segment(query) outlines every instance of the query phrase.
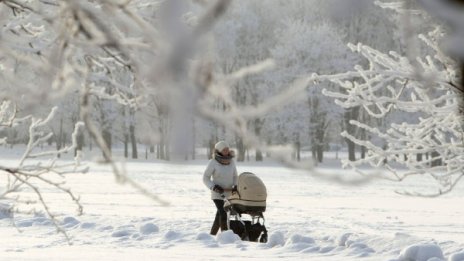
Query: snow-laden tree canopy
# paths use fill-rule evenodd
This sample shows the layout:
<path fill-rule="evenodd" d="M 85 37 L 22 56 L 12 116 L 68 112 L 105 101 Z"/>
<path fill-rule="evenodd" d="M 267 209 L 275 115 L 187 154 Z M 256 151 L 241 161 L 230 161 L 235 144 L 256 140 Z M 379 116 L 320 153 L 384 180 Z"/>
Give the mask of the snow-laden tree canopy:
<path fill-rule="evenodd" d="M 375 118 L 383 118 L 401 114 L 401 117 L 392 117 L 391 123 L 384 128 L 373 127 L 354 119 L 350 123 L 369 133 L 369 139 L 360 139 L 345 132 L 341 134 L 357 144 L 366 148 L 368 152 L 365 158 L 354 161 L 344 161 L 344 166 L 356 168 L 363 173 L 358 167 L 366 164 L 376 167 L 385 167 L 392 173 L 385 178 L 401 181 L 411 175 L 429 175 L 437 181 L 438 189 L 422 195 L 439 195 L 451 191 L 464 175 L 463 162 L 464 148 L 462 102 L 462 89 L 459 82 L 458 64 L 443 52 L 439 45 L 440 40 L 445 37 L 443 30 L 438 26 L 434 31 L 417 36 L 429 51 L 429 55 L 412 57 L 393 52 L 385 53 L 363 44 L 349 44 L 352 51 L 367 59 L 368 64 L 364 66 L 359 65 L 349 72 L 329 76 L 328 79 L 343 88 L 340 92 L 327 91 L 323 93 L 334 98 L 336 103 L 344 108 L 359 107 L 369 115 Z M 403 191 L 399 193 L 416 194 L 410 191 Z M 389 4 L 383 7 L 393 7 Z"/>

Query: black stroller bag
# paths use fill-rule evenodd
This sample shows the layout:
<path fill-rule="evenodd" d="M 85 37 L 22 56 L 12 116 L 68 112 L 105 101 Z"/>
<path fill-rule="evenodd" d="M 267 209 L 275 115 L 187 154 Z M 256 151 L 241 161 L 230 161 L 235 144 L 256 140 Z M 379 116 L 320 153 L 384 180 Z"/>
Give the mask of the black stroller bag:
<path fill-rule="evenodd" d="M 247 221 L 235 220 L 230 220 L 230 229 L 236 234 L 243 240 L 247 240 L 248 241 L 266 243 L 267 241 L 267 231 L 264 225 L 260 224 L 259 222 L 254 224 L 250 221 L 246 220 Z"/>

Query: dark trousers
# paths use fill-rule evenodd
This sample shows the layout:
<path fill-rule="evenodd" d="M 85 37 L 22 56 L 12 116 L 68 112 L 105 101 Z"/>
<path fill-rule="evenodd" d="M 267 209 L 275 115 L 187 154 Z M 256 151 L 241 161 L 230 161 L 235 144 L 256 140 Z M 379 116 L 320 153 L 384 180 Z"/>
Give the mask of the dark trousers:
<path fill-rule="evenodd" d="M 217 209 L 216 215 L 211 230 L 210 234 L 212 235 L 216 235 L 220 227 L 222 232 L 223 231 L 227 230 L 227 214 L 224 209 L 224 201 L 222 200 L 215 199 L 213 201 Z"/>

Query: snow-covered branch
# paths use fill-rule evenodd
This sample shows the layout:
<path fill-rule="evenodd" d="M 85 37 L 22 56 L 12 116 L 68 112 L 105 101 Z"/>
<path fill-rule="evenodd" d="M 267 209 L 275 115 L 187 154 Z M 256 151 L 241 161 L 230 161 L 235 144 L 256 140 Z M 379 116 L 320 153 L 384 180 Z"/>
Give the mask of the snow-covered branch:
<path fill-rule="evenodd" d="M 385 177 L 400 181 L 411 175 L 429 175 L 436 180 L 440 188 L 438 192 L 424 195 L 439 195 L 449 192 L 461 178 L 464 172 L 463 162 L 464 148 L 462 117 L 459 100 L 462 93 L 455 70 L 456 66 L 449 58 L 445 57 L 437 46 L 437 41 L 443 34 L 437 29 L 428 35 L 418 36 L 435 54 L 417 58 L 413 61 L 396 53 L 384 53 L 362 44 L 350 45 L 351 49 L 367 59 L 368 66 L 356 66 L 354 71 L 330 76 L 326 78 L 342 87 L 342 92 L 324 91 L 325 95 L 335 98 L 337 104 L 345 108 L 362 107 L 369 115 L 380 118 L 389 117 L 394 121 L 385 129 L 375 128 L 358 121 L 350 121 L 353 125 L 370 133 L 372 140 L 363 140 L 345 132 L 341 134 L 357 144 L 366 148 L 368 152 L 365 158 L 355 161 L 344 161 L 345 165 L 356 169 L 365 163 L 375 167 L 386 167 L 393 175 Z M 398 164 L 409 171 L 396 171 Z M 395 122 L 393 115 L 404 114 Z M 405 194 L 415 194 L 412 192 L 401 192 Z"/>
<path fill-rule="evenodd" d="M 57 160 L 60 154 L 73 153 L 77 145 L 76 137 L 80 131 L 82 131 L 83 124 L 79 121 L 75 127 L 72 136 L 72 144 L 59 150 L 55 150 L 36 152 L 51 136 L 51 133 L 46 133 L 46 126 L 54 117 L 58 108 L 54 107 L 46 118 L 30 118 L 29 133 L 29 141 L 20 160 L 7 165 L 1 164 L 0 171 L 4 174 L 5 184 L 1 189 L 0 196 L 0 200 L 9 202 L 9 206 L 12 213 L 25 211 L 21 205 L 23 191 L 31 191 L 36 199 L 28 199 L 27 204 L 32 206 L 28 211 L 37 214 L 44 212 L 50 219 L 60 233 L 64 234 L 68 241 L 71 240 L 64 229 L 60 226 L 60 222 L 57 216 L 43 196 L 43 189 L 46 187 L 52 187 L 69 196 L 76 206 L 78 214 L 82 214 L 83 209 L 79 197 L 66 186 L 65 178 L 64 174 L 79 173 L 84 173 L 88 170 L 86 166 L 82 166 L 78 164 L 78 158 L 75 163 L 63 163 Z M 15 118 L 11 121 L 15 122 Z"/>

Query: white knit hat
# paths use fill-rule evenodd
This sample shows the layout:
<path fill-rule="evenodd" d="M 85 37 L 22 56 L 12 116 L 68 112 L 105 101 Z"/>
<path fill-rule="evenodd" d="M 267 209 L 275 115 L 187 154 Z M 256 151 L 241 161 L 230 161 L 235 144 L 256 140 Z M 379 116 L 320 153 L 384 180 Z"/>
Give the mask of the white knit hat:
<path fill-rule="evenodd" d="M 216 143 L 215 146 L 215 150 L 219 151 L 220 153 L 223 149 L 228 148 L 229 148 L 229 146 L 227 142 L 223 141 L 220 141 Z"/>

